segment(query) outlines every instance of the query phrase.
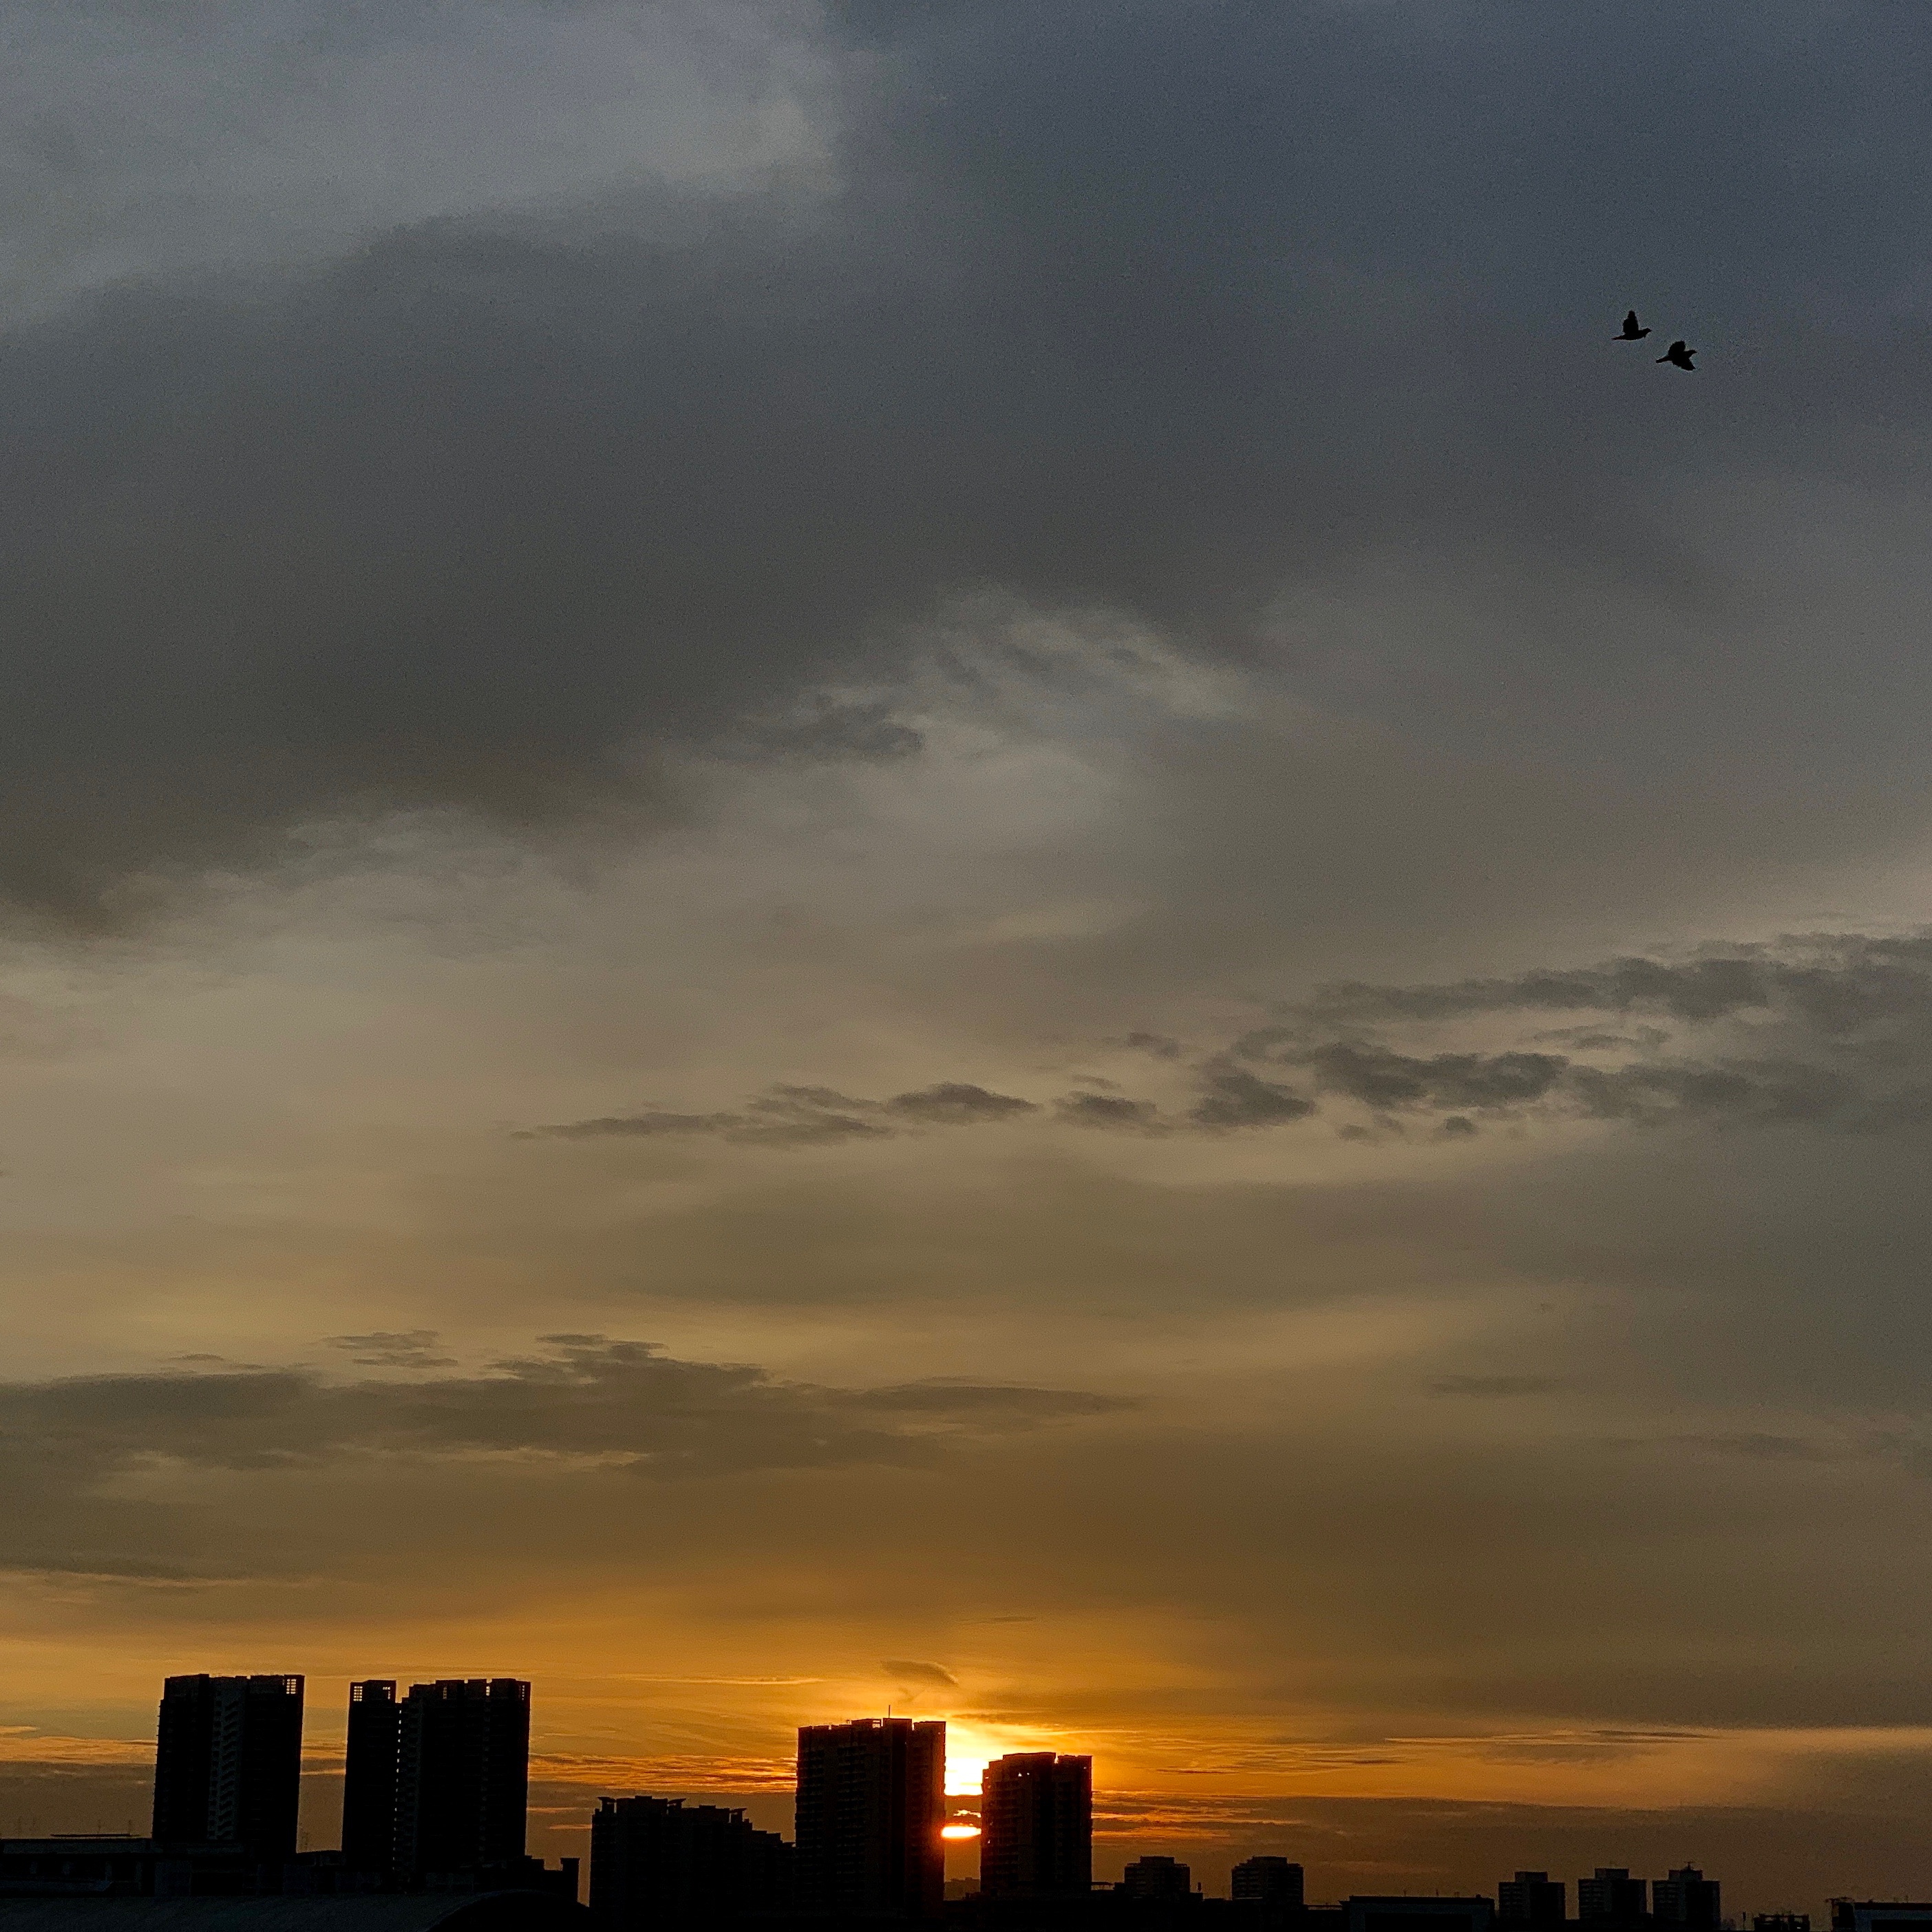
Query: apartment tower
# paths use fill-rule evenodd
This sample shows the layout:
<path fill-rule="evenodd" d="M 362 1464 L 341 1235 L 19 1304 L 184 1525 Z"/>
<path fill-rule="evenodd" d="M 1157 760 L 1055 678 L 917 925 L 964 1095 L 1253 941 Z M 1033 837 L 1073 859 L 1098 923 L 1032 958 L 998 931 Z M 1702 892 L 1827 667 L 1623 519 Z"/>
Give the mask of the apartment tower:
<path fill-rule="evenodd" d="M 394 1680 L 369 1680 L 351 1684 L 349 1695 L 341 1844 L 344 1864 L 352 1870 L 370 1873 L 389 1872 L 394 1866 L 400 1711 Z"/>
<path fill-rule="evenodd" d="M 944 1722 L 889 1718 L 802 1727 L 799 1734 L 796 1823 L 796 1895 L 799 1908 L 806 1912 L 878 1918 L 920 1918 L 937 1916 L 943 1900 L 945 1748 Z"/>
<path fill-rule="evenodd" d="M 296 1850 L 304 1679 L 299 1676 L 213 1676 L 202 1674 L 167 1678 L 159 1707 L 152 1830 L 154 1838 L 173 1845 L 241 1846 L 270 1861 L 291 1858 Z"/>
<path fill-rule="evenodd" d="M 1092 1871 L 1092 1758 L 1087 1756 L 1058 1756 L 1049 1752 L 1009 1754 L 989 1762 L 982 1776 L 980 1888 L 988 1897 L 1085 1896 L 1090 1888 Z"/>
<path fill-rule="evenodd" d="M 525 1856 L 530 1704 L 530 1683 L 516 1679 L 444 1680 L 412 1686 L 398 1712 L 394 1869 L 412 1881 L 437 1874 L 472 1871 L 521 1859 Z"/>

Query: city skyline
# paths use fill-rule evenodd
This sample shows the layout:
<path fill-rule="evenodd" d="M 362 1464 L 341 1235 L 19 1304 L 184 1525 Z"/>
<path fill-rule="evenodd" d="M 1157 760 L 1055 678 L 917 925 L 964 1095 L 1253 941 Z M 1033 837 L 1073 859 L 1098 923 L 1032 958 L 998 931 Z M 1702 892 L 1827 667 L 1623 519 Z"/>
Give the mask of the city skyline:
<path fill-rule="evenodd" d="M 952 1766 L 946 1721 L 886 1716 L 800 1726 L 795 1736 L 794 1840 L 753 1826 L 743 1806 L 726 1808 L 664 1793 L 600 1794 L 586 1823 L 591 1906 L 604 1923 L 624 1928 L 736 1913 L 916 1921 L 937 1919 L 945 1900 L 973 1894 L 1000 1906 L 1069 1906 L 1094 1888 L 1156 1904 L 1198 1900 L 1204 1888 L 1185 1860 L 1142 1849 L 1116 1879 L 1094 1880 L 1092 1757 L 1027 1750 Z M 399 1699 L 396 1679 L 355 1680 L 347 1686 L 347 1757 L 335 1861 L 352 1889 L 414 1889 L 526 1884 L 554 1896 L 582 1885 L 583 1855 L 566 1855 L 560 1874 L 525 1857 L 531 1684 L 520 1679 L 467 1678 L 415 1684 Z M 296 1822 L 303 1748 L 303 1675 L 176 1675 L 164 1684 L 153 1756 L 152 1834 L 68 1834 L 68 1855 L 120 1845 L 251 1855 L 272 1892 L 280 1861 L 298 1859 Z M 1679 1926 L 1697 1932 L 1806 1932 L 1812 1915 L 1790 1906 L 1726 1916 L 1718 1878 L 1689 1863 L 1654 1877 L 1602 1865 L 1576 1879 L 1573 1918 L 1568 1880 L 1521 1867 L 1486 1893 L 1348 1894 L 1337 1932 L 1487 1932 L 1488 1927 Z M 1225 1895 L 1270 1912 L 1336 1910 L 1307 1897 L 1305 1864 L 1277 1852 L 1250 1854 L 1232 1864 Z M 37 1832 L 0 1839 L 14 1875 L 37 1872 L 50 1840 Z M 1480 1906 L 1489 1917 L 1464 1928 L 1399 1922 L 1410 1904 L 1418 1912 Z M 974 1876 L 953 1882 L 944 1840 L 975 1840 Z M 217 1864 L 206 1882 L 218 1892 L 232 1889 L 239 1868 Z M 1841 1893 L 1831 1900 L 1833 1924 L 1852 1910 Z M 958 1802 L 976 1770 L 973 1805 Z"/>

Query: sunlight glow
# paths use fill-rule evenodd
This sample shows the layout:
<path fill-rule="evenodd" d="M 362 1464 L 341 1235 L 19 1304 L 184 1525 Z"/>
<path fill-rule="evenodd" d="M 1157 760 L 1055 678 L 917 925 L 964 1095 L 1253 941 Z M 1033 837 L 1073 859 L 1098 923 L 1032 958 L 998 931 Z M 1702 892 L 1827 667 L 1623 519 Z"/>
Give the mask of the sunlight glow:
<path fill-rule="evenodd" d="M 949 1718 L 946 1743 L 945 1791 L 948 1796 L 979 1796 L 986 1765 L 1008 1748 L 998 1738 L 970 1724 L 962 1724 Z"/>
<path fill-rule="evenodd" d="M 944 1840 L 964 1840 L 979 1838 L 981 1834 L 980 1828 L 975 1825 L 954 1822 L 942 1826 L 940 1836 Z"/>

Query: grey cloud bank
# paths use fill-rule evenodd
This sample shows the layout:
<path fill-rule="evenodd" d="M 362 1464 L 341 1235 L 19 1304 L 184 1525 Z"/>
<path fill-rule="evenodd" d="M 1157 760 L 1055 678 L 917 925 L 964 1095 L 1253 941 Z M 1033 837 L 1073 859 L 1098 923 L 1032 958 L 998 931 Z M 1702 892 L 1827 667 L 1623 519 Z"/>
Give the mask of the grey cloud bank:
<path fill-rule="evenodd" d="M 990 587 L 1041 609 L 1109 609 L 1339 702 L 1465 736 L 1577 710 L 1612 758 L 1695 758 L 1709 737 L 1794 749 L 1793 730 L 1917 769 L 1897 720 L 1924 679 L 1886 616 L 1916 580 L 1902 552 L 1875 555 L 1860 622 L 1838 634 L 1863 676 L 1822 678 L 1792 638 L 1760 642 L 1755 673 L 1731 661 L 1758 608 L 1730 586 L 1778 542 L 1748 516 L 1702 542 L 1672 508 L 1727 479 L 1832 475 L 1856 446 L 1863 488 L 1910 493 L 1912 470 L 1875 434 L 1924 407 L 1909 220 L 1925 184 L 1913 88 L 1932 37 L 1910 14 L 1718 7 L 1688 25 L 1673 14 L 1142 6 L 1101 20 L 1078 7 L 836 9 L 813 44 L 839 82 L 837 190 L 628 188 L 596 207 L 398 229 L 341 263 L 247 288 L 149 274 L 5 341 L 0 392 L 14 643 L 1 690 L 0 891 L 31 914 L 86 928 L 130 917 L 155 884 L 272 862 L 318 820 L 454 809 L 512 830 L 679 815 L 665 754 L 904 755 L 916 736 L 872 698 L 850 713 L 828 692 L 900 676 L 947 598 Z M 1693 308 L 1718 371 L 1690 395 L 1638 384 L 1598 336 L 1636 282 Z M 1323 616 L 1334 586 L 1387 555 L 1446 618 L 1418 660 L 1378 588 Z M 1630 706 L 1630 676 L 1674 687 L 1668 707 Z M 1864 139 L 1844 147 L 1833 103 L 1856 96 Z"/>
<path fill-rule="evenodd" d="M 502 1360 L 486 1376 L 331 1383 L 309 1370 L 267 1368 L 9 1384 L 0 1393 L 9 1452 L 25 1466 L 56 1457 L 71 1480 L 158 1459 L 207 1468 L 259 1469 L 364 1451 L 436 1455 L 521 1452 L 610 1459 L 643 1474 L 716 1474 L 755 1469 L 922 1459 L 948 1432 L 999 1432 L 1122 1408 L 1120 1400 L 1074 1391 L 953 1382 L 842 1390 L 789 1383 L 754 1367 L 677 1361 L 651 1346 L 592 1336 L 556 1336 L 550 1354 Z M 409 1351 L 403 1366 L 429 1366 Z"/>
<path fill-rule="evenodd" d="M 1714 944 L 1688 960 L 1626 958 L 1596 965 L 1432 986 L 1336 986 L 1321 988 L 1279 1022 L 1248 1031 L 1192 1070 L 1198 1095 L 1182 1114 L 1168 1114 L 1156 1100 L 1108 1091 L 1069 1092 L 1053 1102 L 1051 1118 L 1066 1124 L 1157 1133 L 1265 1129 L 1303 1121 L 1322 1112 L 1322 1099 L 1354 1103 L 1384 1121 L 1433 1113 L 1456 1134 L 1474 1132 L 1477 1120 L 1578 1118 L 1636 1124 L 1808 1125 L 1862 1133 L 1918 1129 L 1932 1123 L 1932 935 L 1838 934 L 1728 949 Z M 878 1102 L 812 1087 L 776 1085 L 739 1110 L 696 1114 L 646 1111 L 519 1131 L 524 1138 L 701 1136 L 784 1148 L 886 1138 L 907 1126 L 997 1124 L 1042 1114 L 1041 1103 L 961 1082 L 946 1082 Z M 1574 1050 L 1401 1051 L 1375 1030 L 1554 1015 L 1650 1015 L 1674 1022 L 1687 1040 L 1656 1026 L 1634 1034 L 1582 1025 L 1533 1031 L 1534 1040 L 1561 1040 Z M 1292 1069 L 1318 1098 L 1252 1070 L 1256 1066 Z"/>

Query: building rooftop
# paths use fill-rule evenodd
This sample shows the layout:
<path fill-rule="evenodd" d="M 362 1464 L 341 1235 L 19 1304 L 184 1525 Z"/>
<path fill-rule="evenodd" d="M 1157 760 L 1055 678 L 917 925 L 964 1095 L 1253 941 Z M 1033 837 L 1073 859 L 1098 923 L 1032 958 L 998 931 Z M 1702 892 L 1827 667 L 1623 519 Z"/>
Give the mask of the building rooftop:
<path fill-rule="evenodd" d="M 290 1895 L 167 1898 L 121 1897 L 0 1898 L 0 1932 L 578 1932 L 590 1917 L 583 1906 L 538 1892 L 518 1891 L 477 1894 Z"/>

